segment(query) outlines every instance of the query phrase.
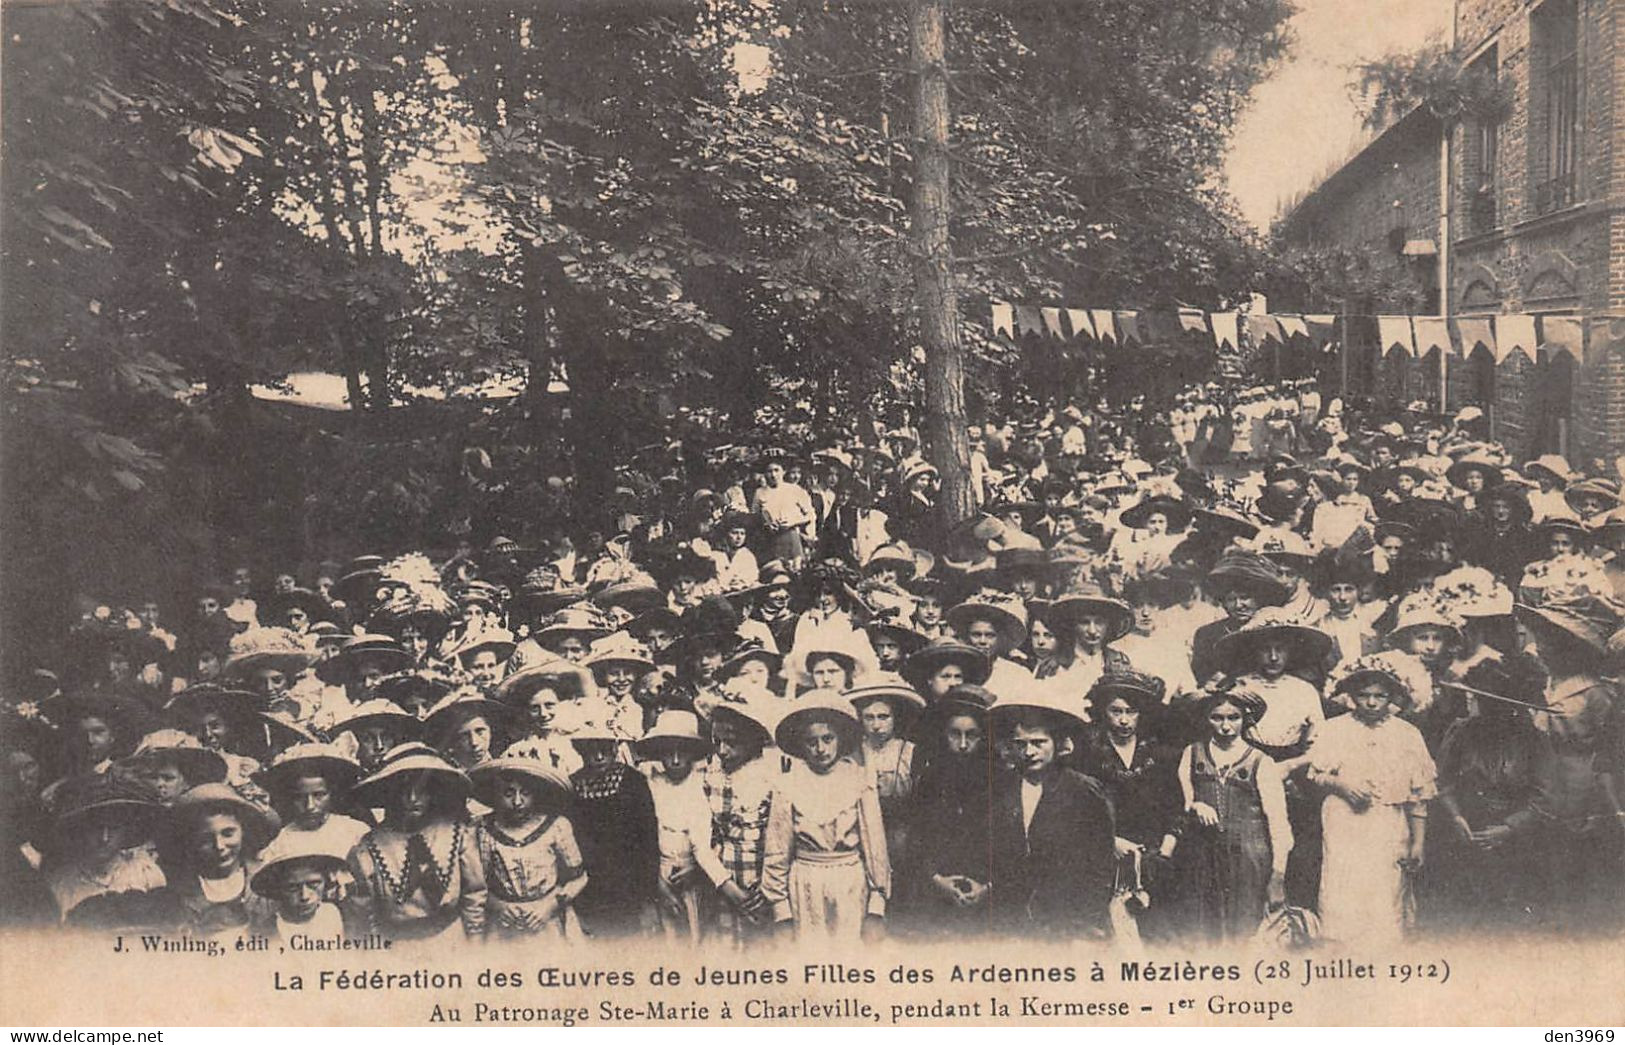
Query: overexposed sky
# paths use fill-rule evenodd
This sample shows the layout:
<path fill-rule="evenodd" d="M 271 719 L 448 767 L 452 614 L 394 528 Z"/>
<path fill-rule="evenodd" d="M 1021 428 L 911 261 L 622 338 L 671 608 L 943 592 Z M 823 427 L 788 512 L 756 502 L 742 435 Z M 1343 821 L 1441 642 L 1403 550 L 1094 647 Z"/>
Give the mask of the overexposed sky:
<path fill-rule="evenodd" d="M 1452 17 L 1453 0 L 1295 0 L 1299 10 L 1290 23 L 1297 40 L 1274 76 L 1255 91 L 1253 104 L 1238 125 L 1226 166 L 1230 187 L 1247 219 L 1266 232 L 1281 202 L 1316 183 L 1366 139 L 1358 109 L 1349 87 L 1351 64 L 1421 47 L 1431 35 L 1447 39 Z"/>

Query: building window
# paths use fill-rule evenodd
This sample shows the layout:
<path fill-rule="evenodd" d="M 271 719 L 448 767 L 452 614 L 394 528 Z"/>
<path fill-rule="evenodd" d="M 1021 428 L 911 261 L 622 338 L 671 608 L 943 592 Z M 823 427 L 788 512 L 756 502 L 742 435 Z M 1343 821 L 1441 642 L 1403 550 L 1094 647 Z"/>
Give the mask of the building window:
<path fill-rule="evenodd" d="M 1548 0 L 1532 15 L 1533 69 L 1536 80 L 1532 102 L 1539 121 L 1539 135 L 1535 137 L 1534 205 L 1536 214 L 1546 213 L 1577 202 L 1580 131 L 1580 84 L 1578 62 L 1578 12 L 1576 0 Z"/>
<path fill-rule="evenodd" d="M 1480 116 L 1469 126 L 1468 151 L 1465 176 L 1469 216 L 1469 234 L 1483 233 L 1496 228 L 1498 218 L 1498 187 L 1499 119 Z M 1470 74 L 1482 77 L 1490 82 L 1496 81 L 1499 75 L 1497 46 L 1492 45 L 1469 66 Z"/>

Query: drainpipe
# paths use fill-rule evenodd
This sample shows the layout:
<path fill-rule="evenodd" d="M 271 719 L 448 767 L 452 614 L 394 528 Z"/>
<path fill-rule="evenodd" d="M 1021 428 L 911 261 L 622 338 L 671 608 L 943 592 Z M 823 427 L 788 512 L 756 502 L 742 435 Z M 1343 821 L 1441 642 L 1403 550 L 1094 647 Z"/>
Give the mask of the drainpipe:
<path fill-rule="evenodd" d="M 1439 300 L 1439 315 L 1447 317 L 1451 314 L 1451 275 L 1450 260 L 1452 252 L 1451 233 L 1451 139 L 1454 129 L 1454 122 L 1445 122 L 1442 127 L 1440 146 L 1439 205 L 1439 244 L 1437 252 Z M 1448 350 L 1441 348 L 1438 361 L 1439 395 L 1439 410 L 1441 415 L 1448 415 Z M 1458 43 L 1459 0 L 1453 0 L 1449 44 L 1453 55 Z M 1494 439 L 1494 412 L 1490 409 L 1490 438 Z"/>

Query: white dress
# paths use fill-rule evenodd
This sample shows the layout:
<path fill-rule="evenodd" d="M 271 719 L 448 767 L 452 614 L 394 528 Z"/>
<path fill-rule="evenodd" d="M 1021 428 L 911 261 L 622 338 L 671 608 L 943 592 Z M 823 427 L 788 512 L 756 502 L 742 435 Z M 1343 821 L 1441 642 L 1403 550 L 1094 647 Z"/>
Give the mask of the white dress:
<path fill-rule="evenodd" d="M 1352 713 L 1329 720 L 1318 730 L 1310 756 L 1312 768 L 1373 792 L 1373 799 L 1363 812 L 1357 812 L 1341 795 L 1329 794 L 1322 805 L 1323 859 L 1320 892 L 1320 914 L 1326 939 L 1378 943 L 1398 941 L 1413 918 L 1410 883 L 1397 862 L 1405 856 L 1408 836 L 1406 804 L 1430 800 L 1435 794 L 1435 767 L 1418 729 L 1392 714 L 1373 726 L 1364 725 Z"/>

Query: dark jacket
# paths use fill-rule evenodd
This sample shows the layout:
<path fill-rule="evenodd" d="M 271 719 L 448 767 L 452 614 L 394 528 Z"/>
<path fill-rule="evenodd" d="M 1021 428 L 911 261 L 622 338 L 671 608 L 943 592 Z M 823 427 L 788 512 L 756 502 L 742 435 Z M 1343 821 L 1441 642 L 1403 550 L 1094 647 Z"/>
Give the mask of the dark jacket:
<path fill-rule="evenodd" d="M 990 831 L 993 913 L 1005 931 L 1018 935 L 1068 937 L 1105 933 L 1108 926 L 1108 905 L 1113 891 L 1115 828 L 1110 804 L 1097 782 L 1064 767 L 1049 778 L 1034 814 L 1030 831 L 1024 829 L 1021 799 L 1021 777 L 1014 773 L 1001 774 L 993 784 Z"/>
<path fill-rule="evenodd" d="M 1140 737 L 1130 766 L 1125 767 L 1102 731 L 1093 730 L 1079 747 L 1075 768 L 1099 784 L 1112 804 L 1117 836 L 1139 843 L 1155 850 L 1172 827 L 1184 805 L 1176 775 L 1180 752 Z"/>

